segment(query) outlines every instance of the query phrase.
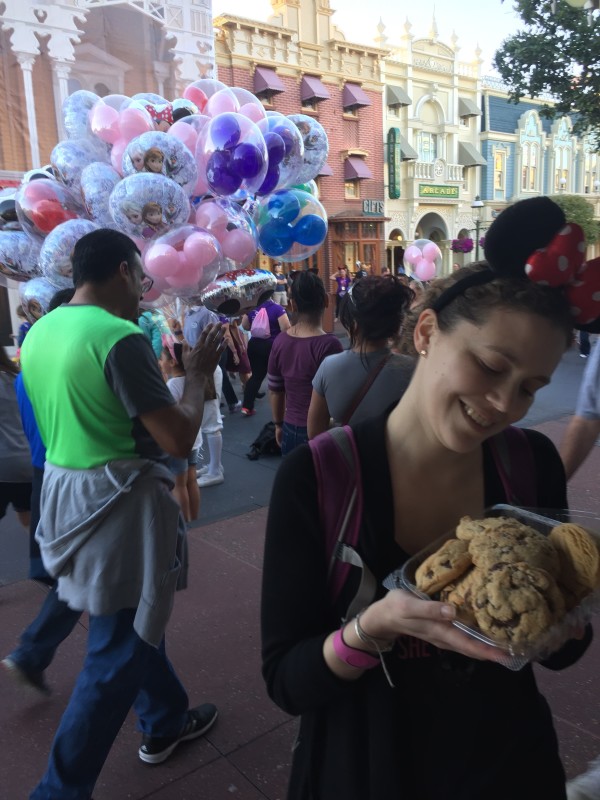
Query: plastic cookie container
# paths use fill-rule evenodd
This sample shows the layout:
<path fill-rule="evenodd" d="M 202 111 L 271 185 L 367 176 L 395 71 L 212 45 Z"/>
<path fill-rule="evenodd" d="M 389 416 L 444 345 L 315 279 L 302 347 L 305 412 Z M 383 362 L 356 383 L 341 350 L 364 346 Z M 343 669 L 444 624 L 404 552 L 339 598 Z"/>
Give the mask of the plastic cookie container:
<path fill-rule="evenodd" d="M 457 615 L 454 625 L 470 636 L 502 651 L 500 663 L 512 670 L 519 670 L 529 662 L 543 660 L 557 650 L 600 610 L 600 518 L 587 512 L 530 510 L 508 505 L 497 505 L 484 511 L 485 520 L 473 520 L 450 531 L 413 556 L 383 581 L 386 589 L 404 589 L 423 599 L 447 601 L 455 606 Z"/>

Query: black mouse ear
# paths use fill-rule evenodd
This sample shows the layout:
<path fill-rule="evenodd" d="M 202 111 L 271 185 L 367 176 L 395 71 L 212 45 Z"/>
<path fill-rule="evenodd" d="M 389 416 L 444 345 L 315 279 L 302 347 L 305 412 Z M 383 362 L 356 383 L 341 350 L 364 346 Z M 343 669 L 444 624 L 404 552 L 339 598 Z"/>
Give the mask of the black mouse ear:
<path fill-rule="evenodd" d="M 529 257 L 538 249 L 545 247 L 566 224 L 566 220 L 563 210 L 548 197 L 536 197 L 515 203 L 504 210 L 494 221 L 486 233 L 485 238 L 484 251 L 486 260 L 494 271 L 500 274 L 517 277 L 524 275 L 524 267 Z"/>

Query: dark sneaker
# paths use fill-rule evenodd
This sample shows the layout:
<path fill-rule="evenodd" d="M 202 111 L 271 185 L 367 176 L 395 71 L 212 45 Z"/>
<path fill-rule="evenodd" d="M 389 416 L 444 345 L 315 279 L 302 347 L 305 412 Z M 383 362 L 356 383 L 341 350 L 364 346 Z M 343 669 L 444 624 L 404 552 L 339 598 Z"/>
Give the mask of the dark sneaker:
<path fill-rule="evenodd" d="M 51 690 L 45 681 L 43 672 L 27 671 L 10 656 L 7 656 L 1 663 L 4 669 L 11 677 L 15 681 L 23 686 L 41 693 L 46 696 L 51 695 Z"/>
<path fill-rule="evenodd" d="M 256 398 L 259 399 L 260 399 L 264 398 L 266 393 L 264 392 L 259 392 L 256 394 Z"/>
<path fill-rule="evenodd" d="M 206 703 L 188 711 L 188 718 L 183 730 L 177 737 L 154 737 L 143 735 L 138 757 L 147 764 L 158 764 L 164 762 L 171 754 L 179 743 L 197 738 L 206 733 L 214 724 L 219 713 L 215 705 Z"/>

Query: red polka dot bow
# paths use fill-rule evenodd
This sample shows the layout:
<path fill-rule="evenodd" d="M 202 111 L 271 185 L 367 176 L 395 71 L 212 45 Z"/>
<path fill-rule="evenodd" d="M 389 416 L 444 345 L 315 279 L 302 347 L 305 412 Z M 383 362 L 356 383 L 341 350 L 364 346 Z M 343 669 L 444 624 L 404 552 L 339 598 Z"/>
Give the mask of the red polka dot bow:
<path fill-rule="evenodd" d="M 530 279 L 543 285 L 563 288 L 569 301 L 576 325 L 588 325 L 600 317 L 600 258 L 585 262 L 586 243 L 582 228 L 574 223 L 567 223 L 546 247 L 536 250 L 529 258 L 525 266 L 525 272 Z"/>
<path fill-rule="evenodd" d="M 173 123 L 173 108 L 171 104 L 166 104 L 158 105 L 146 104 L 146 109 L 149 113 L 155 123 L 166 122 L 171 126 Z"/>

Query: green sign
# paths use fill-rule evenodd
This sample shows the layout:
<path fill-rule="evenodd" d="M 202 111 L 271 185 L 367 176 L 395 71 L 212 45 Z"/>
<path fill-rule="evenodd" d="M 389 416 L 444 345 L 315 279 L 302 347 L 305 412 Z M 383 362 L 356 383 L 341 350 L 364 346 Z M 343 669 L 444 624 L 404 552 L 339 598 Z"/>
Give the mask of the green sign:
<path fill-rule="evenodd" d="M 387 136 L 387 141 L 388 153 L 387 151 L 389 185 L 388 188 L 388 195 L 390 199 L 399 199 L 401 195 L 400 190 L 400 174 L 401 156 L 398 138 L 400 133 L 398 128 L 389 128 Z"/>
<path fill-rule="evenodd" d="M 430 184 L 421 184 L 419 187 L 419 197 L 439 199 L 459 199 L 459 187 L 457 186 L 436 185 Z"/>

